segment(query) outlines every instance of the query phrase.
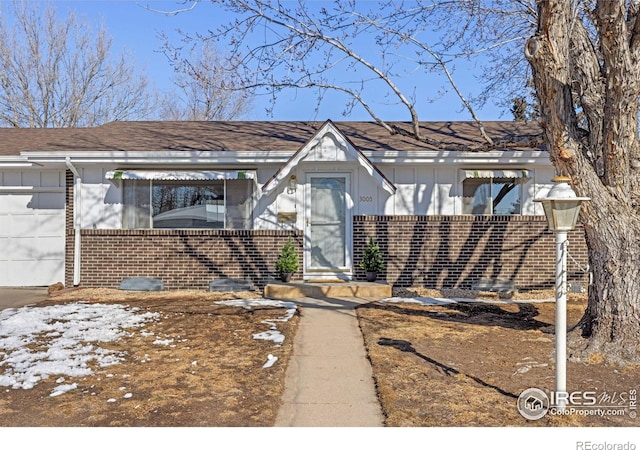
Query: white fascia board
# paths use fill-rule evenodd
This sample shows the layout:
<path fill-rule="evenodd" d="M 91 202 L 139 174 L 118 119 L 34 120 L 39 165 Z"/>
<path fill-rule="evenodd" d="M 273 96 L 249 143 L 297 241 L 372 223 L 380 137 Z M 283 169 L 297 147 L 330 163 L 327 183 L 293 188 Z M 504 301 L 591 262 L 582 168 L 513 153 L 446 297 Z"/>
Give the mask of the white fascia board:
<path fill-rule="evenodd" d="M 0 156 L 0 167 L 10 168 L 21 167 L 33 167 L 35 164 L 29 161 L 22 156 L 15 155 L 17 156 Z"/>
<path fill-rule="evenodd" d="M 458 152 L 418 151 L 408 151 L 404 152 L 400 151 L 389 152 L 363 151 L 363 153 L 368 159 L 374 163 L 393 164 L 413 164 L 417 163 L 430 164 L 448 163 L 457 164 L 502 164 L 506 163 L 511 164 L 515 163 L 526 164 L 542 164 L 546 163 L 550 164 L 549 155 L 547 151 L 501 151 L 479 152 Z"/>
<path fill-rule="evenodd" d="M 261 151 L 239 152 L 131 152 L 25 152 L 21 154 L 30 161 L 47 162 L 54 162 L 65 161 L 68 157 L 75 163 L 136 164 L 199 164 L 203 163 L 226 164 L 279 163 L 285 162 L 295 153 L 291 151 Z"/>
<path fill-rule="evenodd" d="M 65 187 L 45 187 L 23 186 L 0 186 L 0 193 L 61 193 L 65 192 Z"/>
<path fill-rule="evenodd" d="M 0 161 L 0 168 L 26 168 L 41 167 L 41 165 L 36 163 L 30 162 L 10 162 Z"/>
<path fill-rule="evenodd" d="M 29 167 L 35 164 L 64 164 L 67 158 L 78 164 L 181 164 L 186 165 L 209 164 L 262 164 L 269 163 L 282 164 L 287 163 L 296 152 L 292 151 L 207 152 L 145 152 L 141 151 L 131 152 L 70 152 L 22 152 L 20 156 L 0 158 L 0 166 L 15 167 Z M 442 163 L 465 164 L 550 164 L 549 155 L 547 151 L 511 151 L 469 152 L 435 151 L 423 151 L 364 151 L 360 152 L 372 163 L 393 164 L 437 164 Z"/>

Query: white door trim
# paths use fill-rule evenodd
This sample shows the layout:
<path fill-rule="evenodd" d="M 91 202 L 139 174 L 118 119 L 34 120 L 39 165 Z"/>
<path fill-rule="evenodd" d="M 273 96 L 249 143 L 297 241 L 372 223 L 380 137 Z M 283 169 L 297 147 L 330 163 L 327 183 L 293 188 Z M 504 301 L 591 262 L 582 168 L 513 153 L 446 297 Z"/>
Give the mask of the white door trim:
<path fill-rule="evenodd" d="M 304 280 L 319 279 L 351 279 L 353 274 L 353 257 L 352 253 L 353 241 L 353 212 L 354 204 L 352 196 L 352 172 L 305 172 L 305 209 L 304 232 Z M 311 182 L 312 178 L 343 178 L 345 181 L 345 231 L 344 235 L 345 263 L 343 267 L 331 268 L 316 268 L 312 267 L 312 263 L 311 252 L 312 248 L 311 235 L 311 214 L 313 205 L 311 203 Z"/>

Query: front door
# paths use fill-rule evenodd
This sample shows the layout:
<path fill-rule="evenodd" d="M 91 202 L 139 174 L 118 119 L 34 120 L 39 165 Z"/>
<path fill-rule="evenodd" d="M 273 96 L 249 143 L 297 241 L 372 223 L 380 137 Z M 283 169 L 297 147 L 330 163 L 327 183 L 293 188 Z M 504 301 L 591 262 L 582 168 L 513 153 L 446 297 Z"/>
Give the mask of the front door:
<path fill-rule="evenodd" d="M 309 173 L 307 177 L 307 214 L 306 218 L 305 279 L 349 278 L 351 274 L 351 203 L 349 194 L 350 174 L 329 174 Z"/>

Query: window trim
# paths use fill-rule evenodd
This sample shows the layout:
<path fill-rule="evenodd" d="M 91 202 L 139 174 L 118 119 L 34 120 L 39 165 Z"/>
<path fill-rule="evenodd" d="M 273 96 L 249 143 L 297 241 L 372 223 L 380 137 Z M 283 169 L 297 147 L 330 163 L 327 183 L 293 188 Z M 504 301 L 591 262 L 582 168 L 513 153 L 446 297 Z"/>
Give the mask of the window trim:
<path fill-rule="evenodd" d="M 125 204 L 125 183 L 121 182 L 122 202 L 121 229 L 135 229 L 158 230 L 166 229 L 187 230 L 236 230 L 227 226 L 228 210 L 227 182 L 239 180 L 257 180 L 254 177 L 248 176 L 244 178 L 241 177 L 205 179 L 176 179 L 154 178 L 111 178 L 115 180 L 147 182 L 149 197 L 148 215 L 149 219 L 148 227 L 129 228 L 125 226 L 125 222 L 126 208 L 133 205 Z M 153 205 L 153 193 L 154 181 L 165 181 L 184 182 L 185 186 L 191 183 L 200 184 L 207 181 L 214 182 L 222 182 L 223 188 L 223 213 L 222 228 L 203 228 L 199 227 L 177 228 L 157 228 L 154 226 Z M 248 221 L 249 229 L 253 229 L 254 225 L 255 196 L 256 191 L 254 187 L 248 198 L 251 202 L 249 213 L 246 220 Z M 217 174 L 241 173 L 243 171 L 228 172 L 215 172 Z M 159 172 L 145 171 L 150 174 Z M 198 172 L 209 174 L 214 172 Z M 242 228 L 243 230 L 248 228 Z"/>
<path fill-rule="evenodd" d="M 520 212 L 517 214 L 509 214 L 509 216 L 520 216 L 524 215 L 525 191 L 524 186 L 533 176 L 533 171 L 529 169 L 459 169 L 462 175 L 460 183 L 460 211 L 461 215 L 478 216 L 500 216 L 504 214 L 495 214 L 493 211 L 493 203 L 491 206 L 492 212 L 485 214 L 476 214 L 464 212 L 464 182 L 468 179 L 481 179 L 490 180 L 491 194 L 491 200 L 493 200 L 493 180 L 496 178 L 511 179 L 520 185 Z"/>

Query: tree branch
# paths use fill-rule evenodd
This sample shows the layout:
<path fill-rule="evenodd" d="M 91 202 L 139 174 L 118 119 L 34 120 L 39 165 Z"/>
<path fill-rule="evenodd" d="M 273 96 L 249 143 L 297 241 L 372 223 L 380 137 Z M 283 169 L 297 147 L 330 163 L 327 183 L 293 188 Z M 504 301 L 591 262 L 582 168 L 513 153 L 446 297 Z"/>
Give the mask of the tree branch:
<path fill-rule="evenodd" d="M 547 146 L 552 161 L 558 171 L 570 176 L 576 180 L 588 180 L 597 184 L 601 184 L 591 164 L 585 164 L 573 101 L 571 88 L 572 82 L 569 64 L 570 50 L 570 38 L 567 32 L 570 28 L 572 19 L 572 10 L 570 4 L 564 0 L 549 0 L 539 3 L 539 28 L 537 34 L 529 39 L 525 47 L 525 55 L 531 64 L 534 74 L 534 81 L 543 116 L 543 124 L 545 131 Z"/>
<path fill-rule="evenodd" d="M 143 8 L 151 12 L 158 13 L 169 16 L 173 16 L 178 14 L 187 12 L 192 11 L 196 7 L 200 0 L 191 0 L 192 4 L 191 6 L 184 8 L 173 10 L 160 10 L 152 8 L 147 5 L 143 5 L 139 2 L 136 3 Z M 184 3 L 188 3 L 188 0 L 185 0 Z"/>
<path fill-rule="evenodd" d="M 571 77 L 573 83 L 572 87 L 579 97 L 580 103 L 588 123 L 588 140 L 587 155 L 595 167 L 602 164 L 602 129 L 603 125 L 601 109 L 604 101 L 604 86 L 599 58 L 587 31 L 583 23 L 574 14 L 571 25 L 569 56 Z"/>
<path fill-rule="evenodd" d="M 599 0 L 596 4 L 596 24 L 600 35 L 603 64 L 603 70 L 606 76 L 605 87 L 605 99 L 603 113 L 603 144 L 604 180 L 607 185 L 622 193 L 629 193 L 630 181 L 630 167 L 625 154 L 626 149 L 635 147 L 638 140 L 638 76 L 636 68 L 632 61 L 629 45 L 625 16 L 625 0 Z"/>

